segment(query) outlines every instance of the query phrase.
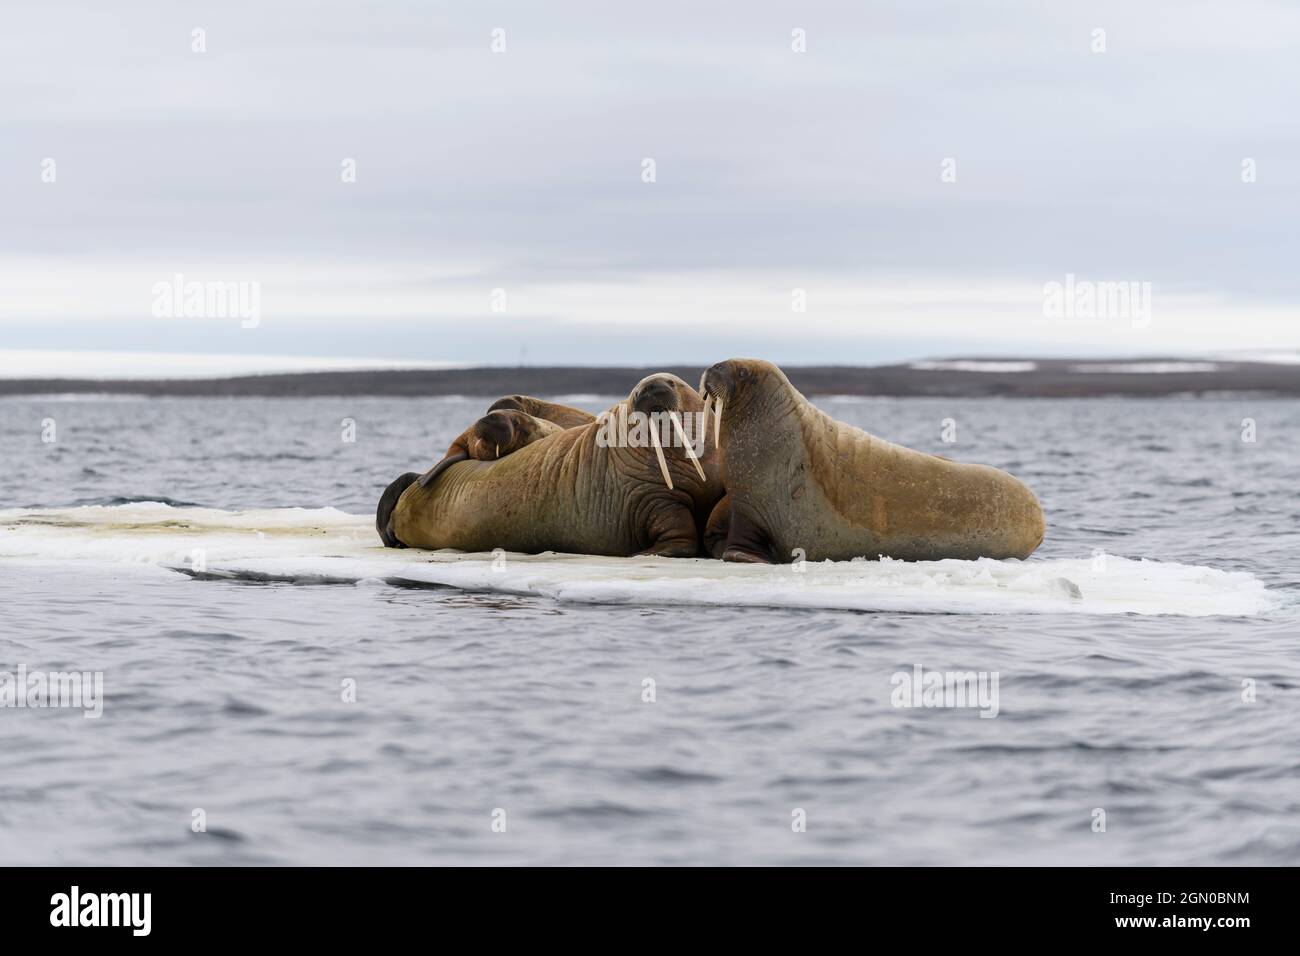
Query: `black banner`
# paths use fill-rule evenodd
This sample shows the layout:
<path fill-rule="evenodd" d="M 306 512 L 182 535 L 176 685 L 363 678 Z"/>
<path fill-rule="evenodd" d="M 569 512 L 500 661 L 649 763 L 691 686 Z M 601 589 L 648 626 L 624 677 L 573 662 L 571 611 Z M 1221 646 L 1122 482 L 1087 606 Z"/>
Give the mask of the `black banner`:
<path fill-rule="evenodd" d="M 1294 892 L 1294 871 L 1286 869 L 655 869 L 179 869 L 44 868 L 0 870 L 0 912 L 7 940 L 57 941 L 75 934 L 78 945 L 113 938 L 209 943 L 318 942 L 326 945 L 403 938 L 419 932 L 476 932 L 486 944 L 517 935 L 538 943 L 558 932 L 569 938 L 591 935 L 615 943 L 608 933 L 624 926 L 629 942 L 683 921 L 731 940 L 764 937 L 778 930 L 846 931 L 861 939 L 989 939 L 988 934 L 1024 931 L 1072 940 L 1097 937 L 1181 941 L 1199 935 L 1229 946 L 1259 930 L 1278 932 L 1289 922 L 1284 912 Z"/>

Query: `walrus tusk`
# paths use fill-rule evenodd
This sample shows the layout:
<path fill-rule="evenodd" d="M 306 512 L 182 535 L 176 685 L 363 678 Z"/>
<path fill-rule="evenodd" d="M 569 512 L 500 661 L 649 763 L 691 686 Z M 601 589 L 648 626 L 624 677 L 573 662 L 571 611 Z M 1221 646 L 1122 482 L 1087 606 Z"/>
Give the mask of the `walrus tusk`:
<path fill-rule="evenodd" d="M 711 405 L 713 398 L 711 394 L 706 392 L 704 395 L 704 401 L 700 415 L 702 448 L 707 445 L 707 431 L 708 421 L 711 416 Z"/>
<path fill-rule="evenodd" d="M 499 443 L 495 445 L 496 458 L 498 459 L 501 457 L 500 452 L 500 448 Z"/>
<path fill-rule="evenodd" d="M 702 481 L 707 481 L 705 473 L 692 447 L 691 443 L 685 434 L 683 425 L 675 413 L 669 413 L 669 416 L 675 428 L 676 433 L 679 439 L 682 443 L 686 454 L 693 464 Z"/>
<path fill-rule="evenodd" d="M 673 485 L 666 462 L 657 430 L 652 421 L 649 431 L 651 441 L 654 448 L 662 475 L 669 490 L 673 490 Z"/>
<path fill-rule="evenodd" d="M 719 393 L 716 397 L 716 403 L 714 407 L 715 423 L 715 449 L 720 449 L 720 434 L 723 405 L 723 396 Z"/>

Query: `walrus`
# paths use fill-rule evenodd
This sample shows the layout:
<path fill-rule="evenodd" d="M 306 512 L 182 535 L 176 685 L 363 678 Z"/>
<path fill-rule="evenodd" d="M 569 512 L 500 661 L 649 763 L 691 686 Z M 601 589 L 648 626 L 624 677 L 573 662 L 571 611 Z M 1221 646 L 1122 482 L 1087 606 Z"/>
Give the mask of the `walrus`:
<path fill-rule="evenodd" d="M 451 442 L 443 458 L 417 480 L 421 487 L 429 486 L 449 465 L 469 459 L 488 461 L 503 457 L 531 443 L 563 429 L 560 425 L 518 410 L 492 409 Z"/>
<path fill-rule="evenodd" d="M 422 487 L 411 473 L 400 477 L 383 492 L 375 520 L 386 545 L 482 552 L 498 548 L 527 553 L 553 551 L 613 556 L 650 555 L 693 557 L 700 553 L 701 528 L 723 491 L 718 472 L 716 441 L 711 449 L 691 423 L 708 421 L 700 395 L 682 379 L 662 372 L 642 379 L 625 400 L 588 424 L 554 432 L 498 460 L 462 460 L 445 467 L 437 481 Z M 635 427 L 627 442 L 617 426 L 628 421 L 632 412 L 662 426 L 640 428 L 647 440 L 639 440 Z"/>
<path fill-rule="evenodd" d="M 452 442 L 441 460 L 417 480 L 424 486 L 432 483 L 445 468 L 456 462 L 468 459 L 491 460 L 502 457 L 557 430 L 589 423 L 595 420 L 595 416 L 580 409 L 523 395 L 513 395 L 499 399 L 490 406 L 487 414 L 478 420 Z"/>
<path fill-rule="evenodd" d="M 583 410 L 561 404 L 523 395 L 511 395 L 499 399 L 490 406 L 488 412 L 500 410 L 515 410 L 566 428 L 589 424 L 597 417 Z"/>
<path fill-rule="evenodd" d="M 1025 558 L 1039 546 L 1046 530 L 1041 506 L 1029 488 L 1006 472 L 984 465 L 960 463 L 899 446 L 835 420 L 809 403 L 777 366 L 763 360 L 733 359 L 711 366 L 702 376 L 700 392 L 714 405 L 716 439 L 721 442 L 723 479 L 728 493 L 711 514 L 705 534 L 713 554 L 731 562 L 786 563 L 798 557 L 814 560 L 888 557 L 910 560 Z"/>
<path fill-rule="evenodd" d="M 377 512 L 376 528 L 385 546 L 396 548 L 406 547 L 388 533 L 387 520 L 400 494 L 413 480 L 426 488 L 450 465 L 467 459 L 492 460 L 502 457 L 559 429 L 595 422 L 595 416 L 580 409 L 523 395 L 513 395 L 500 398 L 490 406 L 488 414 L 479 419 L 451 443 L 442 459 L 422 475 L 407 473 L 389 485 L 381 499 Z"/>

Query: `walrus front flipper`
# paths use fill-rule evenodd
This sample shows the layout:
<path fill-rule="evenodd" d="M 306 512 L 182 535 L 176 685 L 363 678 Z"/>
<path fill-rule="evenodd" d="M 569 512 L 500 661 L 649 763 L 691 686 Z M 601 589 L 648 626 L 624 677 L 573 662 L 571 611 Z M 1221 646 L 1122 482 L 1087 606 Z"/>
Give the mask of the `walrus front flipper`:
<path fill-rule="evenodd" d="M 731 514 L 731 502 L 729 496 L 724 495 L 717 503 L 712 510 L 707 521 L 702 541 L 705 554 L 716 559 L 721 559 L 726 550 L 727 540 L 730 534 Z"/>
<path fill-rule="evenodd" d="M 389 525 L 392 513 L 399 499 L 405 490 L 421 476 L 415 473 L 406 473 L 391 483 L 384 491 L 379 502 L 376 514 L 376 528 L 385 547 L 394 548 L 405 548 L 405 545 L 392 535 Z"/>
<path fill-rule="evenodd" d="M 775 554 L 770 537 L 766 531 L 733 506 L 728 507 L 729 518 L 725 546 L 720 556 L 723 561 L 732 562 L 761 564 L 790 563 Z"/>
<path fill-rule="evenodd" d="M 440 474 L 453 464 L 470 459 L 469 453 L 461 451 L 462 452 L 450 453 L 422 476 L 418 477 L 418 483 L 421 488 L 426 488 L 435 481 Z"/>

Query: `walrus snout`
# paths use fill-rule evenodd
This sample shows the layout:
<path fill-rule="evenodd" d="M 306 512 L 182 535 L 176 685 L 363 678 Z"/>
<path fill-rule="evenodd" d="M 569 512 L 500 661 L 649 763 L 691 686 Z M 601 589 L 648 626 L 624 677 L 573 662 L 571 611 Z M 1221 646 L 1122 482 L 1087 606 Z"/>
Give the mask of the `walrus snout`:
<path fill-rule="evenodd" d="M 515 429 L 511 413 L 507 411 L 497 410 L 489 413 L 475 422 L 472 428 L 471 441 L 476 443 L 472 456 L 478 460 L 494 460 L 501 457 L 501 448 L 513 450 L 515 439 Z"/>
<path fill-rule="evenodd" d="M 664 377 L 650 377 L 638 384 L 631 397 L 630 406 L 632 410 L 646 415 L 667 413 L 679 411 L 682 403 L 675 383 Z"/>
<path fill-rule="evenodd" d="M 730 377 L 728 369 L 729 362 L 719 362 L 705 370 L 701 378 L 699 390 L 700 394 L 706 396 L 724 394 L 730 389 Z"/>
<path fill-rule="evenodd" d="M 780 376 L 780 370 L 770 363 L 762 360 L 735 358 L 714 364 L 702 375 L 700 391 L 703 395 L 731 399 L 737 397 L 737 393 L 745 391 L 746 386 L 760 379 L 761 376 L 774 372 Z"/>

